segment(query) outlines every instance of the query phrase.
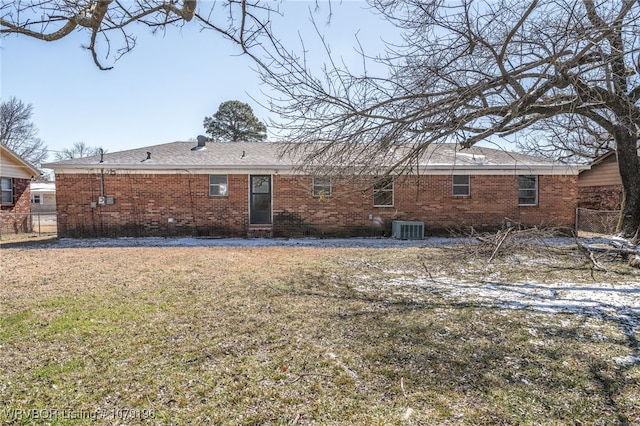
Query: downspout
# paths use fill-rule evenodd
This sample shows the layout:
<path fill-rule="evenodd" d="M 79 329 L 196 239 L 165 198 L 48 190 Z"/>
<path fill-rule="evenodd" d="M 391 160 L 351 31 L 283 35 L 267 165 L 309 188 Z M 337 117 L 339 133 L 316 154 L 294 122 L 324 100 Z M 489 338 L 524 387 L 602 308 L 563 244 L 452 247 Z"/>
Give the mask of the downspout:
<path fill-rule="evenodd" d="M 103 200 L 105 196 L 104 183 L 104 170 L 105 169 L 101 168 L 100 173 L 100 198 L 101 196 Z M 103 155 L 104 153 L 102 148 L 100 148 L 100 163 L 103 163 Z"/>
<path fill-rule="evenodd" d="M 100 196 L 103 200 L 105 195 L 104 184 L 104 169 L 101 169 L 100 172 Z"/>
<path fill-rule="evenodd" d="M 105 203 L 106 205 L 105 196 L 104 174 L 104 170 L 102 167 L 100 170 L 100 193 L 98 205 Z M 101 212 L 98 212 L 99 221 L 100 225 L 100 234 L 104 234 L 104 225 L 102 216 Z M 104 153 L 102 148 L 100 148 L 100 163 L 103 163 L 103 155 Z M 103 236 L 105 235 L 100 235 Z"/>

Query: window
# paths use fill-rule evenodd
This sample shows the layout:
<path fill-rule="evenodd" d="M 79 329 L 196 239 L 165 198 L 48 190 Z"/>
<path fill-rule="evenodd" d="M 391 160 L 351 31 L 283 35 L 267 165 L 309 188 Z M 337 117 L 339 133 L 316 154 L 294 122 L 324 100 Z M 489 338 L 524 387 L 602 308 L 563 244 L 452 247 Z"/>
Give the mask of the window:
<path fill-rule="evenodd" d="M 393 206 L 393 200 L 394 196 L 393 191 L 393 179 L 389 177 L 380 180 L 375 183 L 373 189 L 374 202 L 374 206 L 378 206 L 382 207 L 387 206 Z"/>
<path fill-rule="evenodd" d="M 313 177 L 313 197 L 322 198 L 331 196 L 331 179 L 324 177 Z"/>
<path fill-rule="evenodd" d="M 31 203 L 34 204 L 43 204 L 43 196 L 39 194 L 32 194 L 31 197 Z"/>
<path fill-rule="evenodd" d="M 519 183 L 519 205 L 523 206 L 532 205 L 538 205 L 538 176 L 532 175 L 525 175 L 523 176 L 519 176 L 518 185 Z"/>
<path fill-rule="evenodd" d="M 228 182 L 227 175 L 209 175 L 209 196 L 228 196 Z"/>
<path fill-rule="evenodd" d="M 470 175 L 452 175 L 453 189 L 453 196 L 470 196 Z"/>
<path fill-rule="evenodd" d="M 1 204 L 6 205 L 11 205 L 14 203 L 13 196 L 13 182 L 12 178 L 8 178 L 2 177 L 0 180 L 0 186 L 2 195 Z"/>

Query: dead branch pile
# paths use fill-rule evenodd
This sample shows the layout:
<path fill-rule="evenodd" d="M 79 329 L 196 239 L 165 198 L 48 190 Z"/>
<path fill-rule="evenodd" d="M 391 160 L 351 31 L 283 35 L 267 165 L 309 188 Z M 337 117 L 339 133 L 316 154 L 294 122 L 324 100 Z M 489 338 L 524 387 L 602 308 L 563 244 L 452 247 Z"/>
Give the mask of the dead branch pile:
<path fill-rule="evenodd" d="M 588 244 L 577 242 L 578 246 L 592 262 L 597 269 L 605 269 L 599 262 L 600 259 L 607 259 L 612 260 L 621 259 L 624 261 L 628 261 L 629 265 L 636 268 L 640 268 L 640 246 L 631 241 L 619 239 L 610 239 L 604 242 Z"/>
<path fill-rule="evenodd" d="M 550 257 L 557 255 L 559 250 L 566 251 L 567 247 L 558 247 L 549 243 L 555 237 L 567 234 L 560 229 L 552 228 L 525 227 L 517 226 L 503 229 L 495 233 L 479 233 L 472 227 L 466 230 L 451 233 L 459 237 L 473 238 L 477 243 L 464 246 L 466 255 L 475 259 L 486 258 L 489 264 L 501 256 L 505 255 L 512 255 L 516 253 L 540 258 L 546 255 Z M 570 251 L 578 250 L 596 270 L 607 271 L 602 262 L 623 261 L 636 268 L 640 268 L 640 246 L 635 239 L 631 241 L 627 240 L 610 238 L 601 240 L 596 243 L 586 243 L 576 239 L 575 245 Z"/>
<path fill-rule="evenodd" d="M 487 263 L 491 263 L 497 258 L 505 254 L 521 253 L 522 254 L 529 253 L 539 256 L 544 252 L 541 248 L 553 249 L 548 244 L 549 239 L 562 234 L 558 229 L 552 228 L 543 229 L 535 227 L 529 228 L 510 227 L 494 233 L 478 233 L 472 228 L 467 232 L 465 236 L 475 239 L 478 243 L 465 247 L 474 258 L 488 258 Z"/>

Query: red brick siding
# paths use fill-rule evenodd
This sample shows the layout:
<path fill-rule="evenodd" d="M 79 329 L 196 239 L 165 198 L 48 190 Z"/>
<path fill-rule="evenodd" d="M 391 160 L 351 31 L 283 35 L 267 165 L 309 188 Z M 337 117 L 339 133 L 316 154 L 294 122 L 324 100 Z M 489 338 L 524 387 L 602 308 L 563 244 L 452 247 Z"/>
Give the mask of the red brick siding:
<path fill-rule="evenodd" d="M 503 226 L 506 221 L 538 226 L 573 227 L 577 195 L 576 176 L 539 176 L 539 202 L 537 206 L 518 206 L 518 176 L 475 175 L 470 178 L 471 194 L 467 197 L 453 197 L 452 192 L 452 176 L 428 175 L 419 177 L 408 177 L 396 180 L 394 187 L 394 207 L 373 207 L 373 190 L 362 192 L 339 185 L 333 185 L 332 195 L 324 201 L 311 197 L 312 176 L 274 176 L 274 191 L 285 196 L 274 196 L 274 234 L 283 236 L 300 234 L 319 235 L 344 234 L 347 227 L 350 234 L 371 235 L 388 235 L 393 220 L 413 220 L 424 221 L 427 230 L 436 233 L 451 228 L 472 226 L 478 229 L 494 229 Z"/>
<path fill-rule="evenodd" d="M 621 185 L 607 185 L 603 186 L 583 186 L 578 188 L 578 206 L 584 208 L 599 210 L 620 210 L 622 198 L 622 189 Z"/>
<path fill-rule="evenodd" d="M 228 175 L 229 197 L 209 197 L 209 175 L 174 174 L 170 175 L 104 174 L 104 194 L 115 199 L 114 205 L 102 205 L 92 208 L 90 202 L 97 202 L 100 194 L 100 174 L 57 174 L 56 179 L 57 189 L 56 194 L 58 233 L 60 237 L 185 235 L 208 236 L 245 236 L 248 221 L 247 202 L 247 175 Z"/>
<path fill-rule="evenodd" d="M 312 196 L 312 176 L 273 175 L 273 236 L 286 236 L 388 235 L 392 220 L 423 220 L 428 231 L 436 232 L 444 229 L 472 226 L 478 229 L 500 228 L 507 220 L 528 225 L 573 227 L 578 189 L 575 176 L 539 176 L 539 205 L 518 207 L 518 176 L 491 176 L 477 175 L 471 177 L 471 195 L 467 197 L 452 197 L 452 176 L 422 176 L 397 179 L 394 189 L 394 205 L 390 207 L 373 207 L 373 191 L 350 185 L 333 184 L 331 196 L 322 201 Z M 115 204 L 91 208 L 91 202 L 97 202 L 100 194 L 100 174 L 73 175 L 63 174 L 56 175 L 57 189 L 58 232 L 61 237 L 175 235 L 246 236 L 248 232 L 248 175 L 229 175 L 229 197 L 209 197 L 208 192 L 208 175 L 185 175 L 152 175 L 120 174 L 104 176 L 105 195 L 115 197 Z"/>
<path fill-rule="evenodd" d="M 4 205 L 0 207 L 0 228 L 2 233 L 12 234 L 15 233 L 24 233 L 32 231 L 32 224 L 30 212 L 30 179 L 13 178 L 13 183 L 14 205 Z"/>

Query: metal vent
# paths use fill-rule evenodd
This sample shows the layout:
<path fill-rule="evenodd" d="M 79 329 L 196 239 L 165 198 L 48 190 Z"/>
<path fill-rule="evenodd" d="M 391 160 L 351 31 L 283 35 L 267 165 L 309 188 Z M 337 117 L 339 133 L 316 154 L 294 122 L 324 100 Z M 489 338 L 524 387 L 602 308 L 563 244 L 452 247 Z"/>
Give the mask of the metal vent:
<path fill-rule="evenodd" d="M 405 240 L 409 240 L 424 239 L 424 222 L 416 221 L 392 221 L 392 237 Z"/>
<path fill-rule="evenodd" d="M 191 151 L 199 151 L 205 149 L 206 149 L 206 143 L 207 139 L 206 137 L 202 135 L 198 135 L 197 138 L 197 144 L 196 146 L 191 148 Z"/>

